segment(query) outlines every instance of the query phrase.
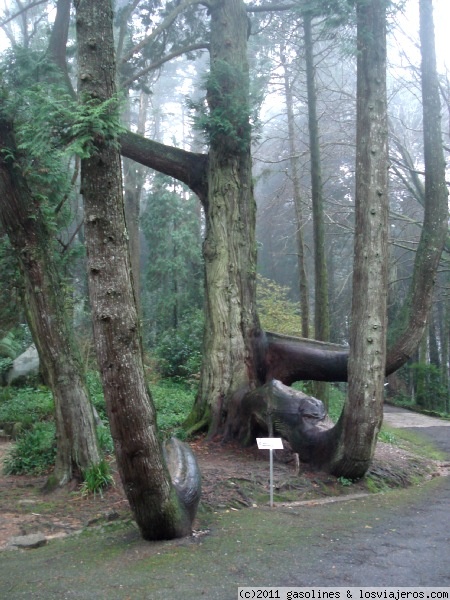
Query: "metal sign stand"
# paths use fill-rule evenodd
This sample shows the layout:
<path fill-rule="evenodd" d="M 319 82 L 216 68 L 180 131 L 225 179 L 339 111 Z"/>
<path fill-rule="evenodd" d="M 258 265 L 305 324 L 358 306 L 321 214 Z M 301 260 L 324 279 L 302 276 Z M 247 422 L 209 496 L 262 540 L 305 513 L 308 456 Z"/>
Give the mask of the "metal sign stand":
<path fill-rule="evenodd" d="M 259 449 L 269 449 L 270 483 L 270 507 L 273 508 L 273 450 L 278 449 L 283 449 L 282 438 L 274 438 L 257 438 L 257 444 Z"/>

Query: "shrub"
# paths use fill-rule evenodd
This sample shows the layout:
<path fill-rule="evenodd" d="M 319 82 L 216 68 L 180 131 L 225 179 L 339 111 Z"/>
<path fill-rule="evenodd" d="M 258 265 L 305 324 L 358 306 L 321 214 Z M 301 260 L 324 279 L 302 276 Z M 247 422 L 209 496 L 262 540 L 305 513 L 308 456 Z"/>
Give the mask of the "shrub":
<path fill-rule="evenodd" d="M 198 374 L 201 366 L 203 333 L 203 315 L 201 311 L 194 311 L 184 317 L 177 328 L 167 330 L 161 337 L 154 350 L 158 360 L 159 369 L 162 377 L 169 378 L 176 378 L 186 380 Z"/>
<path fill-rule="evenodd" d="M 52 394 L 47 388 L 30 388 L 5 388 L 0 395 L 0 425 L 9 424 L 19 424 L 20 428 L 29 429 L 34 424 L 40 421 L 48 420 L 53 414 L 54 406 Z"/>
<path fill-rule="evenodd" d="M 295 303 L 288 299 L 289 288 L 281 286 L 275 282 L 259 275 L 257 277 L 257 304 L 261 325 L 264 330 L 273 331 L 286 335 L 301 336 L 301 324 L 300 309 L 298 303 Z"/>
<path fill-rule="evenodd" d="M 55 425 L 51 422 L 38 422 L 34 426 L 19 437 L 4 461 L 4 472 L 8 475 L 40 475 L 44 474 L 54 465 L 56 454 Z"/>
<path fill-rule="evenodd" d="M 185 385 L 179 382 L 165 380 L 152 387 L 152 394 L 157 413 L 157 420 L 160 433 L 162 437 L 166 437 L 175 436 L 182 440 L 185 436 L 182 425 L 191 410 L 195 396 L 194 392 Z"/>
<path fill-rule="evenodd" d="M 106 407 L 104 397 L 102 385 L 100 375 L 98 371 L 89 371 L 86 375 L 86 379 L 88 387 L 90 397 L 92 404 L 95 408 L 99 416 L 102 421 L 107 421 Z"/>
<path fill-rule="evenodd" d="M 111 434 L 110 429 L 107 423 L 101 425 L 97 427 L 97 436 L 100 448 L 103 453 L 110 454 L 114 453 L 114 446 Z"/>

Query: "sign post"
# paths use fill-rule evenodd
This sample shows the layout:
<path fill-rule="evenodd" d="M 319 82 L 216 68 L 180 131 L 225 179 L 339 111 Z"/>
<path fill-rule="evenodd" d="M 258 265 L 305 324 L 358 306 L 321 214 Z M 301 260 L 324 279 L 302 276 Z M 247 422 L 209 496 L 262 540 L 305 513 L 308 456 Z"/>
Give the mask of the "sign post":
<path fill-rule="evenodd" d="M 273 508 L 273 450 L 278 449 L 283 449 L 283 444 L 281 438 L 256 438 L 258 447 L 258 449 L 269 449 L 270 455 L 269 454 L 270 466 L 270 507 Z"/>

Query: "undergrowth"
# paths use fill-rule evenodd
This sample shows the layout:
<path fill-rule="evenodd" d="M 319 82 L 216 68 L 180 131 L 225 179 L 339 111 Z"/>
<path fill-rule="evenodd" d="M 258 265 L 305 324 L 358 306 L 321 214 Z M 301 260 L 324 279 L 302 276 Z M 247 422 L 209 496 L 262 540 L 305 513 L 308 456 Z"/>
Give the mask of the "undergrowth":
<path fill-rule="evenodd" d="M 15 442 L 4 462 L 4 470 L 6 474 L 17 474 L 40 475 L 46 473 L 53 467 L 56 453 L 56 446 L 53 397 L 50 391 L 43 386 L 38 388 L 16 388 L 12 387 L 0 389 L 0 429 L 5 429 L 15 438 Z M 194 398 L 194 391 L 182 383 L 169 380 L 162 380 L 150 386 L 157 412 L 157 419 L 161 440 L 173 436 L 184 439 L 185 435 L 182 424 L 191 409 Z M 112 454 L 114 449 L 109 427 L 99 374 L 91 371 L 87 377 L 91 400 L 102 422 L 97 428 L 97 434 L 100 447 L 104 454 Z M 107 475 L 101 468 L 94 473 L 86 472 L 86 490 L 93 492 Z"/>

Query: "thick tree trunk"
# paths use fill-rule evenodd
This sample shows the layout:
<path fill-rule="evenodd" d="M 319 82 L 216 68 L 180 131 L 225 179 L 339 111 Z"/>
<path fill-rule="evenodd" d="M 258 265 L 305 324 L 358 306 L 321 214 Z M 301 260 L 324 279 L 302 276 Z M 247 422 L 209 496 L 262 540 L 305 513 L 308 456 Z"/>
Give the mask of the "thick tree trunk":
<path fill-rule="evenodd" d="M 1 221 L 16 253 L 23 277 L 29 324 L 49 386 L 54 396 L 57 443 L 57 454 L 54 474 L 49 480 L 49 485 L 63 485 L 75 476 L 81 478 L 83 471 L 99 463 L 101 459 L 98 446 L 92 408 L 88 395 L 82 366 L 72 331 L 65 313 L 65 300 L 57 268 L 54 262 L 51 238 L 37 200 L 33 196 L 22 174 L 12 128 L 3 118 L 0 122 L 0 147 L 10 150 L 10 155 L 2 153 L 0 157 L 0 179 Z"/>
<path fill-rule="evenodd" d="M 339 439 L 329 465 L 331 472 L 350 478 L 358 478 L 365 474 L 372 460 L 378 433 L 382 423 L 386 349 L 387 311 L 386 307 L 388 262 L 388 137 L 386 83 L 386 9 L 384 0 L 372 0 L 357 3 L 358 48 L 357 77 L 357 130 L 356 153 L 355 232 L 355 242 L 349 371 L 348 398 L 338 425 Z"/>
<path fill-rule="evenodd" d="M 124 213 L 120 156 L 117 141 L 98 138 L 93 140 L 95 146 L 91 157 L 82 161 L 81 185 L 85 203 L 85 224 L 88 259 L 88 276 L 96 349 L 120 476 L 128 499 L 143 537 L 150 540 L 171 538 L 191 533 L 192 511 L 185 509 L 173 486 L 158 437 L 155 410 L 144 376 L 140 328 L 130 270 L 130 261 Z M 115 97 L 115 70 L 111 0 L 79 1 L 74 2 L 77 10 L 77 24 L 79 87 L 80 100 L 86 104 L 103 102 Z"/>
<path fill-rule="evenodd" d="M 189 422 L 194 425 L 208 421 L 211 436 L 222 430 L 227 417 L 229 400 L 236 391 L 251 388 L 257 381 L 257 367 L 254 355 L 253 339 L 259 332 L 255 306 L 256 264 L 255 219 L 256 204 L 254 200 L 251 167 L 249 109 L 249 79 L 246 53 L 248 26 L 244 3 L 240 0 L 226 0 L 211 7 L 211 69 L 208 87 L 208 100 L 210 115 L 210 149 L 208 161 L 208 197 L 206 209 L 206 232 L 204 244 L 206 302 L 203 361 L 199 393 Z"/>

